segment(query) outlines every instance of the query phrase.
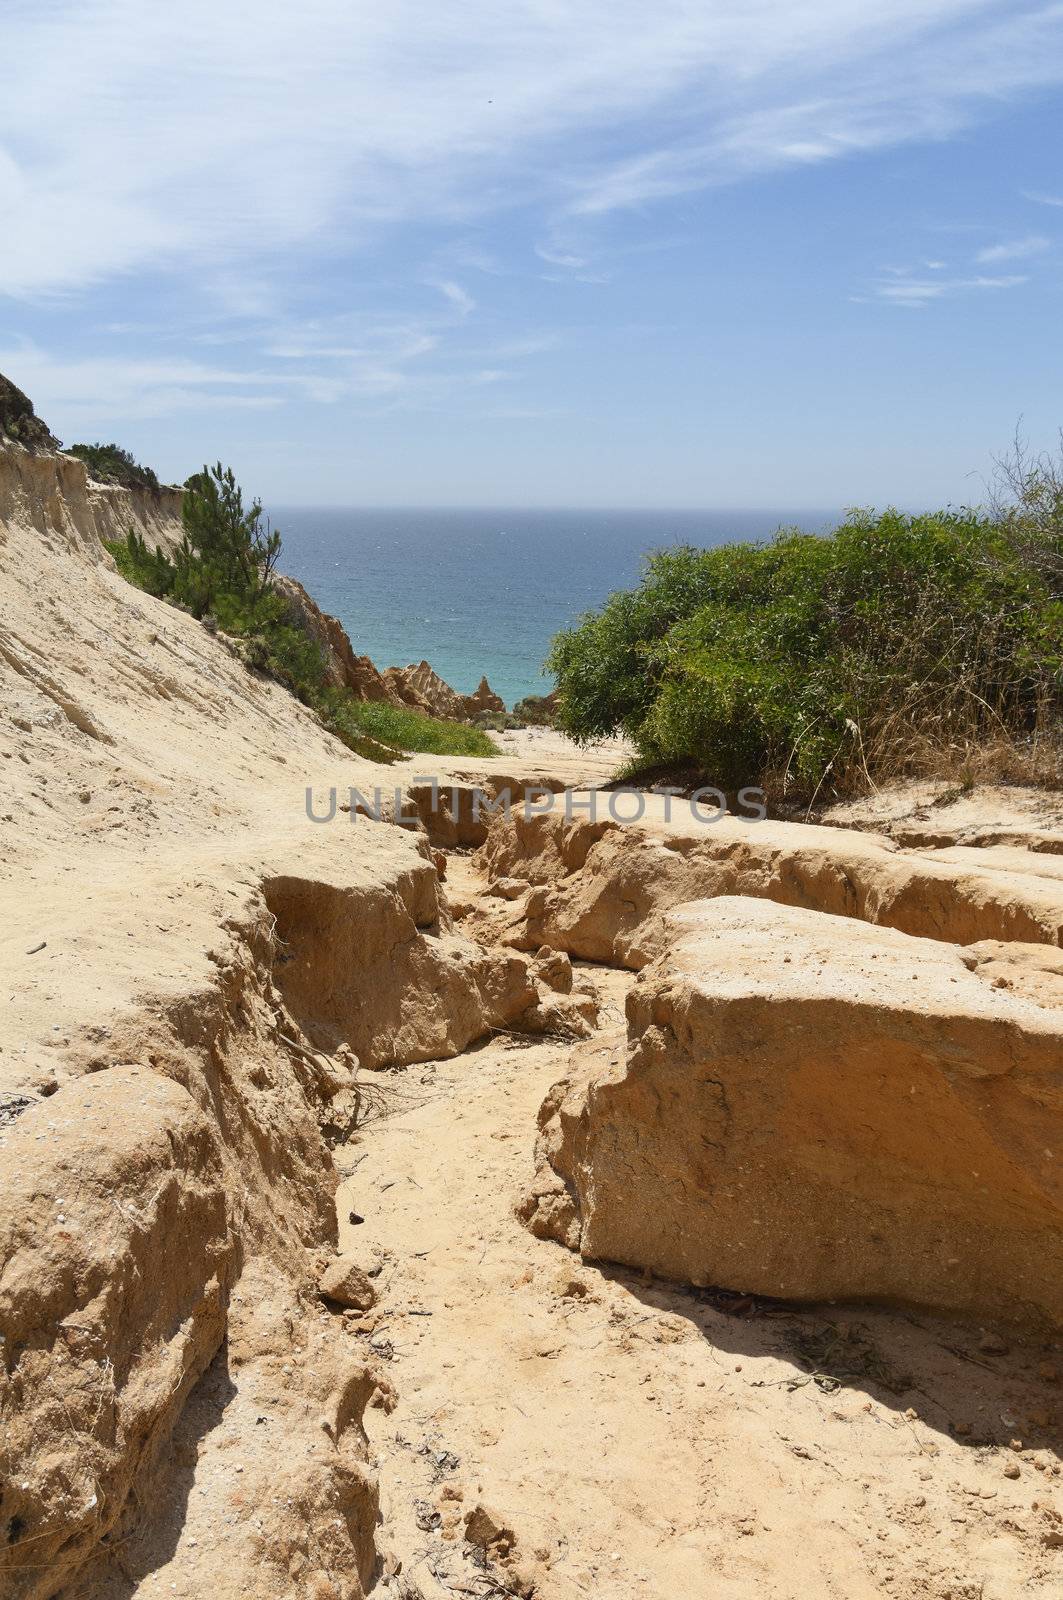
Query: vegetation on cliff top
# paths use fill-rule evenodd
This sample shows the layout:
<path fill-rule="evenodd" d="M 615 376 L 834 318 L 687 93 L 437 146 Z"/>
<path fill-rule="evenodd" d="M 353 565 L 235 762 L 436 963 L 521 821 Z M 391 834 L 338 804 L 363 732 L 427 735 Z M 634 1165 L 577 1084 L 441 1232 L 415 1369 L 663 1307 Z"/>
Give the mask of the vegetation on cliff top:
<path fill-rule="evenodd" d="M 760 783 L 773 799 L 812 800 L 866 791 L 880 780 L 913 775 L 1063 784 L 1063 478 L 1051 461 L 1031 461 L 1019 452 L 1005 465 L 1010 501 L 988 512 L 952 510 L 921 515 L 856 513 L 826 538 L 784 530 L 768 543 L 660 550 L 649 557 L 638 589 L 615 594 L 554 641 L 548 665 L 557 674 L 560 726 L 583 741 L 622 728 L 634 742 L 643 764 L 688 767 L 725 790 Z"/>
<path fill-rule="evenodd" d="M 192 476 L 186 483 L 182 505 L 183 539 L 172 555 L 152 548 L 132 529 L 126 539 L 107 544 L 121 574 L 134 585 L 183 609 L 231 637 L 247 667 L 278 680 L 320 716 L 325 726 L 354 751 L 376 761 L 392 761 L 399 750 L 465 755 L 497 754 L 496 745 L 479 729 L 415 714 L 403 708 L 359 702 L 350 692 L 327 684 L 323 651 L 273 581 L 281 546 L 280 534 L 264 520 L 260 501 L 246 507 L 232 471 L 219 463 Z"/>
<path fill-rule="evenodd" d="M 30 450 L 53 450 L 58 448 L 58 442 L 36 412 L 28 396 L 0 372 L 0 443 L 5 440 L 12 441 Z"/>
<path fill-rule="evenodd" d="M 78 443 L 64 447 L 65 451 L 83 461 L 91 477 L 99 482 L 119 485 L 128 488 L 141 488 L 157 494 L 161 486 L 154 470 L 138 463 L 131 453 L 116 444 L 86 444 Z"/>

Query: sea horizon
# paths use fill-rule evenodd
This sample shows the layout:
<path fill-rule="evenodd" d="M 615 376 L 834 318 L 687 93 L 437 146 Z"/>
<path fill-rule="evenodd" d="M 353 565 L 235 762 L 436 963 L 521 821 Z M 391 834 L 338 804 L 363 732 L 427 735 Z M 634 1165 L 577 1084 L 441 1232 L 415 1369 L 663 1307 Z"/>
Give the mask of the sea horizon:
<path fill-rule="evenodd" d="M 782 526 L 822 534 L 845 514 L 822 508 L 576 508 L 275 505 L 267 510 L 283 541 L 281 569 L 302 582 L 322 609 L 339 618 L 357 654 L 367 655 L 381 668 L 425 660 L 460 693 L 471 693 L 484 675 L 509 707 L 526 695 L 546 692 L 551 685 L 540 669 L 554 635 L 603 602 L 611 592 L 637 584 L 643 557 L 658 548 L 688 544 L 701 548 L 768 538 Z"/>

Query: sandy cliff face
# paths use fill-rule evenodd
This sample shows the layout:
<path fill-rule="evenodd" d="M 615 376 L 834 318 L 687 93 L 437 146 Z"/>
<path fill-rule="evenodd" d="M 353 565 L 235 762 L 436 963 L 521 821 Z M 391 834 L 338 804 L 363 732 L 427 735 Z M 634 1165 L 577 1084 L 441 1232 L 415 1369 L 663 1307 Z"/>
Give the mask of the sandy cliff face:
<path fill-rule="evenodd" d="M 151 542 L 169 548 L 180 536 L 181 490 L 164 486 L 157 491 L 99 484 L 90 479 L 84 465 L 77 458 L 56 453 L 32 453 L 13 445 L 0 445 L 0 539 L 7 524 L 33 529 L 54 548 L 72 547 L 92 561 L 111 562 L 100 541 L 123 538 L 132 528 Z"/>
<path fill-rule="evenodd" d="M 337 619 L 322 611 L 301 583 L 285 574 L 277 579 L 278 586 L 288 601 L 296 618 L 306 628 L 321 650 L 327 680 L 333 687 L 347 689 L 358 698 L 369 701 L 385 701 L 393 698 L 384 677 L 368 657 L 356 655 L 345 631 Z"/>

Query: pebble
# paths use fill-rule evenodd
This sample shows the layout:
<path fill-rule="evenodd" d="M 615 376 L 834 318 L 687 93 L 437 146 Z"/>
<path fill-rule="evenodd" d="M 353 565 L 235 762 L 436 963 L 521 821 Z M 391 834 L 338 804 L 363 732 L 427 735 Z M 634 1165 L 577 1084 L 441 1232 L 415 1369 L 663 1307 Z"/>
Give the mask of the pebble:
<path fill-rule="evenodd" d="M 978 1349 L 983 1353 L 994 1355 L 1003 1355 L 1008 1353 L 1009 1347 L 1003 1338 L 992 1332 L 984 1331 L 979 1341 Z"/>

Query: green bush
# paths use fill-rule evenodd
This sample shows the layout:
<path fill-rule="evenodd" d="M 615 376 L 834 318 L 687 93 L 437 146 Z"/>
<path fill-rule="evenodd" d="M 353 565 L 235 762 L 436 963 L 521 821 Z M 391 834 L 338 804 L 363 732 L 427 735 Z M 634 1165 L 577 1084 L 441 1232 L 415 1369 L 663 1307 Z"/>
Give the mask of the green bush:
<path fill-rule="evenodd" d="M 173 587 L 174 571 L 172 563 L 160 549 L 149 550 L 143 537 L 131 530 L 125 540 L 106 541 L 106 546 L 113 556 L 119 571 L 127 581 L 159 598 L 170 598 Z"/>
<path fill-rule="evenodd" d="M 552 726 L 555 719 L 556 703 L 556 696 L 552 693 L 548 695 L 527 695 L 513 706 L 513 718 L 520 724 L 535 726 Z"/>
<path fill-rule="evenodd" d="M 75 444 L 64 447 L 65 453 L 74 455 L 85 463 L 91 477 L 99 482 L 116 484 L 130 488 L 144 488 L 157 493 L 160 487 L 157 476 L 151 468 L 140 465 L 128 451 L 114 443 L 106 444 Z"/>
<path fill-rule="evenodd" d="M 858 513 L 825 538 L 785 530 L 765 544 L 732 544 L 708 551 L 685 548 L 652 554 L 639 589 L 616 595 L 554 641 L 548 665 L 557 674 L 560 725 L 580 740 L 624 730 L 646 764 L 688 763 L 724 789 L 760 783 L 776 798 L 857 792 L 883 776 L 952 774 L 991 749 L 1025 757 L 1024 777 L 1058 778 L 1063 680 L 1063 598 L 1052 562 L 1060 547 L 1060 523 L 1037 526 L 1018 509 L 1004 518 L 965 510 L 916 516 Z"/>

